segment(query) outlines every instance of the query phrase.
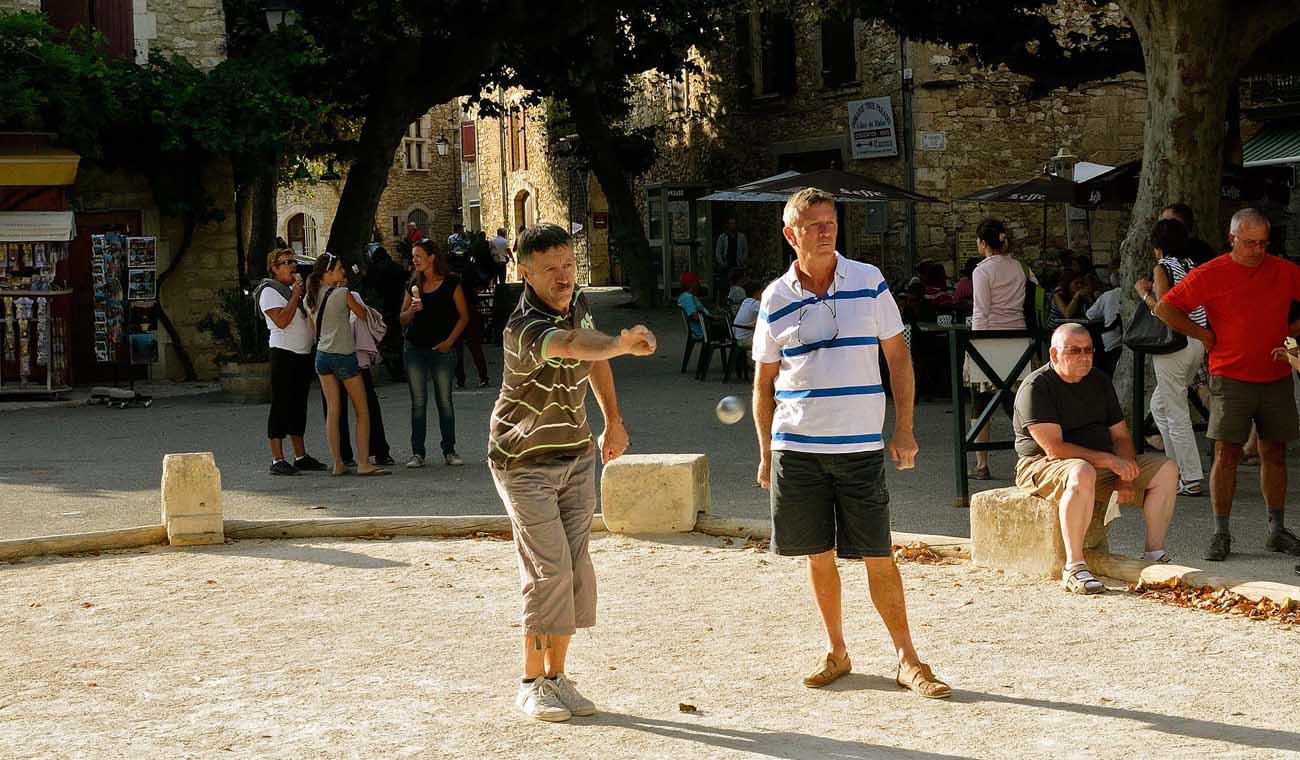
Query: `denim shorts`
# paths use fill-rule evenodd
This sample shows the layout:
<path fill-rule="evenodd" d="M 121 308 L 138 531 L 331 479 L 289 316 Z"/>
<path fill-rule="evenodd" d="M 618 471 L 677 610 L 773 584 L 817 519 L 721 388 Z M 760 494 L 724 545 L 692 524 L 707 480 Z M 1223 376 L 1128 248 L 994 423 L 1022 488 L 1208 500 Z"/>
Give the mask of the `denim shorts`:
<path fill-rule="evenodd" d="M 828 454 L 773 450 L 772 455 L 771 488 L 772 540 L 770 549 L 778 555 L 797 556 L 818 554 L 834 549 L 841 559 L 892 556 L 889 503 L 884 474 L 884 453 L 880 451 Z"/>
<path fill-rule="evenodd" d="M 324 352 L 317 352 L 315 362 L 315 369 L 318 375 L 332 375 L 341 381 L 345 381 L 360 374 L 360 369 L 355 354 L 340 354 Z"/>

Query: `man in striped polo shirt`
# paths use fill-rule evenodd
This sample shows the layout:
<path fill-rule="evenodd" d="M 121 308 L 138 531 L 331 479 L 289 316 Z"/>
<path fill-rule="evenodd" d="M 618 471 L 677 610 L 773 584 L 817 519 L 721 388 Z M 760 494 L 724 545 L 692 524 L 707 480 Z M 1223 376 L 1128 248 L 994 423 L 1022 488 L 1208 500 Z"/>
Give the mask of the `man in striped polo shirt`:
<path fill-rule="evenodd" d="M 519 560 L 523 596 L 524 672 L 515 703 L 528 715 L 549 722 L 597 712 L 594 703 L 579 693 L 564 672 L 568 644 L 576 629 L 595 625 L 596 579 L 587 548 L 595 504 L 595 447 L 605 464 L 621 455 L 629 443 L 617 402 L 609 359 L 621 355 L 647 356 L 655 352 L 655 336 L 640 324 L 613 337 L 595 331 L 586 299 L 576 288 L 577 267 L 570 233 L 551 223 L 525 229 L 518 238 L 517 260 L 525 291 L 504 330 L 504 378 L 490 423 L 489 462 L 494 482 L 510 517 Z M 603 434 L 594 442 L 584 405 L 589 384 L 606 422 Z"/>
<path fill-rule="evenodd" d="M 783 556 L 809 556 L 810 583 L 826 629 L 829 650 L 802 682 L 811 689 L 825 686 L 852 670 L 842 628 L 840 580 L 835 557 L 865 560 L 872 600 L 889 632 L 898 660 L 896 682 L 926 698 L 944 698 L 952 692 L 918 657 L 910 637 L 901 578 L 893 559 L 883 450 L 887 448 L 898 469 L 912 469 L 918 448 L 913 435 L 914 378 L 900 313 L 878 268 L 843 258 L 836 252 L 837 218 L 833 195 L 811 188 L 795 193 L 785 205 L 783 234 L 797 254 L 789 270 L 765 289 L 753 340 L 753 356 L 757 364 L 753 403 L 760 453 L 757 483 L 771 491 L 772 551 Z M 888 363 L 895 406 L 894 432 L 886 447 L 882 434 L 886 406 L 878 359 L 882 350 Z"/>

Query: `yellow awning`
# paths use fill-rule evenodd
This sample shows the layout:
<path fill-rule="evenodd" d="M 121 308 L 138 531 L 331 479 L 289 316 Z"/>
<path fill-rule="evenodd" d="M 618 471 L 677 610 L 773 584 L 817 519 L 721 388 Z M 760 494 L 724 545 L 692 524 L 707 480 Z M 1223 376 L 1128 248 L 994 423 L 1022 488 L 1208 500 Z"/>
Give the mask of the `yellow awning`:
<path fill-rule="evenodd" d="M 33 186 L 69 186 L 74 184 L 80 159 L 79 154 L 66 149 L 40 145 L 0 145 L 0 187 Z"/>

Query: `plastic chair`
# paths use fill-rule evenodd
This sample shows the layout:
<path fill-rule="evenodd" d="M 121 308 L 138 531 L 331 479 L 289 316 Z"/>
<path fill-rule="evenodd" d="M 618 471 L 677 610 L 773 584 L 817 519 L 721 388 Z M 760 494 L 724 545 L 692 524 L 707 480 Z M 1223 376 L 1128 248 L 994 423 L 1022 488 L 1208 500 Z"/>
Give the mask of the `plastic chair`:
<path fill-rule="evenodd" d="M 724 375 L 724 382 L 729 381 L 731 370 L 730 360 L 736 349 L 736 344 L 730 328 L 730 320 L 718 318 L 704 318 L 700 315 L 705 335 L 696 374 L 697 381 L 706 379 L 713 352 L 716 350 L 720 352 L 723 361 Z"/>
<path fill-rule="evenodd" d="M 687 370 L 691 356 L 696 345 L 703 342 L 703 339 L 695 336 L 694 332 L 690 328 L 690 320 L 680 306 L 678 306 L 678 312 L 682 319 L 683 328 L 685 333 L 686 341 L 680 372 L 684 374 Z"/>

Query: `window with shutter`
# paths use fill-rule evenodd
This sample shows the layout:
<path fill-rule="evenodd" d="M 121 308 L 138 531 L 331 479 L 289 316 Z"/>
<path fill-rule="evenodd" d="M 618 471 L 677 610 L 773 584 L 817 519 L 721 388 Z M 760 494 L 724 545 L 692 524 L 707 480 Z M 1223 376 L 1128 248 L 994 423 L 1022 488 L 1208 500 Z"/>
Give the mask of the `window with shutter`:
<path fill-rule="evenodd" d="M 794 93 L 796 80 L 794 27 L 789 17 L 782 13 L 766 12 L 761 14 L 760 25 L 761 52 L 760 59 L 761 94 L 781 94 L 788 95 Z"/>
<path fill-rule="evenodd" d="M 41 8 L 54 28 L 65 34 L 78 27 L 92 28 L 91 7 L 91 0 L 42 0 Z"/>
<path fill-rule="evenodd" d="M 110 54 L 131 60 L 135 60 L 134 19 L 133 0 L 93 0 L 92 7 L 94 28 L 106 37 Z"/>
<path fill-rule="evenodd" d="M 735 38 L 736 74 L 738 87 L 743 99 L 747 99 L 753 92 L 754 82 L 752 57 L 753 53 L 752 14 L 738 14 L 735 19 Z"/>
<path fill-rule="evenodd" d="M 527 132 L 528 120 L 526 108 L 521 106 L 520 111 L 520 134 L 521 160 L 522 170 L 528 170 L 528 155 Z"/>
<path fill-rule="evenodd" d="M 686 72 L 680 72 L 680 79 L 676 78 L 670 79 L 668 85 L 668 111 L 674 113 L 679 113 L 687 111 L 687 87 Z"/>
<path fill-rule="evenodd" d="M 510 167 L 512 171 L 516 171 L 520 170 L 522 163 L 522 159 L 520 143 L 520 109 L 517 107 L 510 111 L 507 128 L 509 132 L 508 138 L 510 159 Z"/>
<path fill-rule="evenodd" d="M 474 162 L 476 159 L 476 124 L 472 121 L 463 121 L 461 125 L 462 159 L 465 162 Z"/>

